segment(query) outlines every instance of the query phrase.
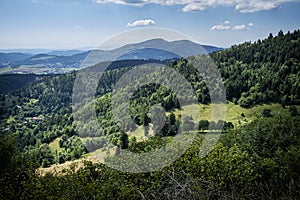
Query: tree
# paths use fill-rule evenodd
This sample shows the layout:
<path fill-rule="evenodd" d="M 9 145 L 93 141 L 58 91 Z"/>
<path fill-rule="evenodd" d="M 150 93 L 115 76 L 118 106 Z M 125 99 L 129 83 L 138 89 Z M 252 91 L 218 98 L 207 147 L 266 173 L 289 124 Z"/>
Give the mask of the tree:
<path fill-rule="evenodd" d="M 225 122 L 224 127 L 225 130 L 234 129 L 234 124 L 231 122 Z"/>
<path fill-rule="evenodd" d="M 208 130 L 209 126 L 209 121 L 207 120 L 200 120 L 198 124 L 198 130 L 202 130 L 203 131 L 204 130 Z"/>
<path fill-rule="evenodd" d="M 264 109 L 262 112 L 262 116 L 265 117 L 272 117 L 271 110 L 272 109 Z"/>
<path fill-rule="evenodd" d="M 169 124 L 171 125 L 175 125 L 176 121 L 176 117 L 174 113 L 171 113 L 169 117 Z"/>
<path fill-rule="evenodd" d="M 279 37 L 283 37 L 284 35 L 283 31 L 281 29 L 278 34 Z"/>
<path fill-rule="evenodd" d="M 127 149 L 129 144 L 129 142 L 128 135 L 126 133 L 122 132 L 120 136 L 120 143 L 119 147 L 122 149 Z"/>
<path fill-rule="evenodd" d="M 296 107 L 297 106 L 290 106 L 289 109 L 290 115 L 294 117 L 299 115 L 298 111 Z"/>

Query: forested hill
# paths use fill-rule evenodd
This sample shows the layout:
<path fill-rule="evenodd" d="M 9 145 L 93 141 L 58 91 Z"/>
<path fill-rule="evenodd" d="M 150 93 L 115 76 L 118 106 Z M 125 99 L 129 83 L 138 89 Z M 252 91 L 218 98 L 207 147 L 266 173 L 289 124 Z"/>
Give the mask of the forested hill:
<path fill-rule="evenodd" d="M 248 107 L 255 104 L 265 102 L 279 102 L 285 104 L 300 104 L 300 30 L 297 30 L 292 33 L 289 32 L 284 34 L 281 30 L 275 38 L 271 33 L 268 38 L 264 40 L 259 40 L 253 43 L 249 42 L 233 46 L 231 48 L 211 54 L 211 56 L 218 66 L 224 80 L 228 99 L 235 102 L 238 102 L 241 106 Z"/>
<path fill-rule="evenodd" d="M 96 92 L 95 104 L 90 104 L 73 113 L 71 108 L 73 88 L 77 72 L 61 75 L 37 76 L 24 76 L 23 85 L 30 84 L 21 88 L 12 79 L 21 79 L 23 75 L 0 77 L 5 88 L 19 88 L 7 94 L 0 93 L 0 199 L 293 199 L 300 194 L 300 125 L 299 106 L 262 105 L 247 109 L 229 103 L 224 131 L 216 145 L 208 155 L 202 158 L 205 130 L 222 131 L 223 120 L 215 121 L 211 118 L 211 105 L 200 105 L 201 114 L 209 116 L 203 120 L 187 116 L 181 116 L 180 110 L 197 108 L 179 104 L 177 95 L 165 86 L 157 84 L 144 85 L 136 90 L 130 99 L 129 115 L 122 119 L 125 125 L 121 128 L 113 116 L 112 101 L 114 86 L 123 75 L 138 66 L 131 61 L 122 62 L 122 68 L 112 64 L 109 70 L 102 74 Z M 299 104 L 300 86 L 300 77 L 299 48 L 300 30 L 284 35 L 281 31 L 277 37 L 272 36 L 262 41 L 242 44 L 217 53 L 210 54 L 217 65 L 223 77 L 228 99 L 246 108 L 259 103 L 276 102 L 287 104 Z M 184 130 L 199 130 L 194 142 L 189 148 L 177 161 L 159 171 L 144 174 L 119 172 L 101 164 L 95 164 L 85 161 L 76 173 L 75 165 L 66 166 L 66 162 L 89 156 L 95 151 L 99 152 L 116 146 L 135 153 L 154 152 L 155 149 L 164 148 L 172 142 L 181 125 Z M 168 65 L 187 79 L 193 87 L 199 103 L 210 104 L 210 93 L 219 91 L 217 87 L 210 92 L 202 76 L 191 63 L 208 57 L 206 55 L 177 60 Z M 161 104 L 167 114 L 157 117 L 165 117 L 165 124 L 155 126 L 155 120 L 151 121 L 152 107 Z M 66 167 L 57 175 L 51 173 L 43 176 L 37 173 L 39 167 L 47 167 L 61 164 Z M 84 114 L 90 109 L 89 105 L 94 106 L 98 122 L 102 129 L 93 130 L 94 121 Z M 73 119 L 77 114 L 87 118 L 87 123 Z M 118 111 L 123 109 L 125 104 L 121 102 L 114 107 Z M 182 87 L 184 97 L 192 95 Z M 168 73 L 168 78 L 176 77 L 174 73 Z M 125 97 L 128 93 L 122 93 L 116 97 Z M 91 81 L 87 75 L 86 83 Z M 80 132 L 89 134 L 79 136 Z M 145 162 L 146 166 L 154 163 Z M 126 160 L 127 164 L 133 160 Z"/>
<path fill-rule="evenodd" d="M 233 46 L 225 50 L 209 54 L 217 65 L 224 80 L 228 100 L 238 104 L 244 107 L 250 107 L 257 104 L 271 102 L 281 103 L 283 105 L 296 104 L 300 104 L 300 29 L 290 33 L 284 34 L 281 30 L 275 38 L 271 33 L 266 40 L 259 40 L 253 43 L 247 42 L 243 44 Z M 176 69 L 192 83 L 197 95 L 199 103 L 209 103 L 210 99 L 209 92 L 202 77 L 198 74 L 186 59 L 182 59 L 170 64 L 169 66 Z M 105 84 L 108 88 L 98 88 L 103 91 L 98 94 L 103 94 L 111 91 L 111 87 L 117 80 L 117 78 L 125 71 L 119 70 L 113 70 L 112 77 L 106 80 Z M 40 90 L 42 94 L 36 94 L 35 98 L 42 96 L 49 96 L 44 88 L 51 87 L 46 80 L 45 84 L 33 86 L 33 84 L 27 88 L 20 89 L 24 91 L 29 90 L 43 86 Z M 61 88 L 59 83 L 65 84 L 65 79 L 69 80 L 69 75 L 63 75 L 55 82 L 54 87 Z M 7 92 L 7 88 L 14 78 L 14 75 L 5 78 L 6 86 L 4 83 Z M 71 94 L 72 90 L 72 84 L 68 89 L 67 93 Z M 131 66 L 128 62 L 122 67 Z M 60 94 L 59 88 L 54 94 Z M 132 66 L 136 66 L 136 63 L 131 62 Z M 23 77 L 19 74 L 18 79 Z M 112 69 L 118 69 L 120 66 Z M 73 75 L 72 80 L 76 77 Z M 28 98 L 32 98 L 30 95 Z"/>

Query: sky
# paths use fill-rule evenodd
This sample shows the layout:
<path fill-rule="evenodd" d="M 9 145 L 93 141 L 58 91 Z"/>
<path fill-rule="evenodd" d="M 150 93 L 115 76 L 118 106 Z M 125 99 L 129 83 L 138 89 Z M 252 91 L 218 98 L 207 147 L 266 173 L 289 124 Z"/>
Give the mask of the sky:
<path fill-rule="evenodd" d="M 122 32 L 147 27 L 156 27 L 174 30 L 183 33 L 201 44 L 213 45 L 226 48 L 247 41 L 255 41 L 261 38 L 265 38 L 272 32 L 275 36 L 281 29 L 285 32 L 300 29 L 300 0 L 266 0 L 262 1 L 256 0 L 0 0 L 0 49 L 32 48 L 53 49 L 78 49 L 95 47 L 113 36 Z"/>

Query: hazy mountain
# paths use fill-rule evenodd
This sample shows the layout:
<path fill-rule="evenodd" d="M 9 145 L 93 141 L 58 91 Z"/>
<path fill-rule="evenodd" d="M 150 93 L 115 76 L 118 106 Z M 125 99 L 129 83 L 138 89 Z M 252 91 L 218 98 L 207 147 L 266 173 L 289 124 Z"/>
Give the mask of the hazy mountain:
<path fill-rule="evenodd" d="M 167 51 L 180 56 L 181 57 L 185 57 L 200 54 L 205 54 L 216 51 L 221 50 L 223 49 L 215 47 L 202 45 L 192 42 L 188 40 L 182 40 L 169 42 L 163 39 L 157 38 L 159 39 L 153 39 L 142 42 L 141 43 L 131 44 L 126 45 L 115 50 L 112 51 L 114 51 L 127 53 L 127 52 L 139 49 L 147 49 L 149 48 L 162 50 Z"/>
<path fill-rule="evenodd" d="M 203 46 L 199 44 L 186 40 L 175 41 L 171 42 L 159 38 L 157 39 L 153 39 L 138 43 L 123 45 L 125 46 L 108 51 L 94 51 L 96 50 L 91 51 L 87 60 L 88 61 L 87 65 L 92 65 L 101 62 L 116 60 L 125 59 L 152 59 L 157 60 L 178 58 L 182 57 L 186 57 L 194 55 L 205 54 L 217 51 L 222 50 L 221 48 L 209 46 Z"/>
<path fill-rule="evenodd" d="M 15 53 L 0 53 L 0 65 L 4 63 L 8 63 L 17 61 L 24 60 L 31 57 L 32 56 L 31 54 Z"/>
<path fill-rule="evenodd" d="M 163 50 L 151 48 L 145 48 L 143 49 L 139 49 L 131 51 L 117 58 L 117 60 L 123 60 L 134 59 L 149 60 L 154 58 L 157 60 L 166 60 L 176 58 L 180 58 L 181 56 L 171 52 Z"/>
<path fill-rule="evenodd" d="M 84 51 L 78 50 L 68 50 L 64 51 L 53 51 L 46 53 L 46 54 L 58 56 L 72 56 L 76 54 L 84 53 Z"/>
<path fill-rule="evenodd" d="M 215 52 L 224 50 L 224 48 L 217 47 L 208 45 L 202 45 L 202 46 L 206 51 L 208 54 Z"/>
<path fill-rule="evenodd" d="M 37 54 L 41 54 L 53 51 L 56 51 L 53 49 L 35 49 L 31 48 L 27 49 L 19 48 L 17 49 L 0 49 L 0 52 L 3 53 L 17 53 L 30 54 L 34 55 Z"/>
<path fill-rule="evenodd" d="M 187 40 L 174 41 L 170 42 L 159 38 L 157 39 L 153 39 L 138 43 L 124 45 L 122 47 L 111 50 L 92 50 L 84 52 L 79 50 L 53 51 L 46 53 L 38 54 L 34 55 L 17 53 L 4 53 L 0 54 L 0 63 L 2 67 L 5 66 L 14 67 L 14 72 L 23 73 L 21 72 L 28 73 L 28 72 L 37 73 L 34 69 L 38 68 L 40 73 L 63 73 L 69 70 L 79 69 L 103 62 L 119 60 L 168 60 L 176 58 L 186 57 L 194 55 L 211 53 L 212 52 L 222 50 L 221 48 L 210 46 L 201 45 Z M 63 71 L 59 70 L 63 68 Z"/>

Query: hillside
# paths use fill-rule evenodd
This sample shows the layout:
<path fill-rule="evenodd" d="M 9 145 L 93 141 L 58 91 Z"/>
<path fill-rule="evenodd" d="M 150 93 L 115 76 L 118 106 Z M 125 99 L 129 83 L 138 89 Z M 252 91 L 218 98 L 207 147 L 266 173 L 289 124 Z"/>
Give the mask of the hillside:
<path fill-rule="evenodd" d="M 237 45 L 223 51 L 211 54 L 211 56 L 216 63 L 222 75 L 227 92 L 227 96 L 228 100 L 235 102 L 245 107 L 248 107 L 259 103 L 268 102 L 278 102 L 284 104 L 300 104 L 300 30 L 297 30 L 292 33 L 288 32 L 285 36 L 281 30 L 276 37 L 270 34 L 268 38 L 263 40 L 259 40 L 253 43 L 248 42 L 240 45 Z"/>
<path fill-rule="evenodd" d="M 115 120 L 114 112 L 124 111 L 125 103 L 112 104 L 114 88 L 121 77 L 131 70 L 142 68 L 138 65 L 147 65 L 152 60 L 123 60 L 112 63 L 102 75 L 96 90 L 95 101 L 90 104 L 75 106 L 72 102 L 73 87 L 79 72 L 74 71 L 68 74 L 45 76 L 25 75 L 11 75 L 3 76 L 4 89 L 0 96 L 0 158 L 2 164 L 0 170 L 0 199 L 16 199 L 18 195 L 28 199 L 34 192 L 35 198 L 51 198 L 51 195 L 67 199 L 97 198 L 102 199 L 126 199 L 130 197 L 161 198 L 170 193 L 173 198 L 180 189 L 179 198 L 199 199 L 208 198 L 230 198 L 243 199 L 255 197 L 259 199 L 281 197 L 292 197 L 299 194 L 300 182 L 300 138 L 299 134 L 300 120 L 299 116 L 300 74 L 299 55 L 300 31 L 284 34 L 282 33 L 254 43 L 244 43 L 219 52 L 210 54 L 220 71 L 224 81 L 228 99 L 226 121 L 212 121 L 210 92 L 219 92 L 219 88 L 215 86 L 214 91 L 209 91 L 203 76 L 197 72 L 191 63 L 207 58 L 206 54 L 171 61 L 167 65 L 178 72 L 192 84 L 199 106 L 180 105 L 177 94 L 165 85 L 149 84 L 136 88 L 128 102 L 130 108 L 119 121 Z M 104 165 L 86 162 L 80 164 L 80 168 L 72 167 L 72 163 L 95 151 L 109 152 L 104 159 L 114 162 L 120 162 L 113 157 L 124 151 L 139 153 L 151 152 L 156 149 L 166 147 L 175 140 L 180 127 L 184 127 L 184 133 L 192 133 L 197 135 L 195 141 L 177 161 L 159 171 L 139 174 L 119 172 Z M 201 158 L 202 150 L 201 146 L 204 136 L 222 133 L 219 141 L 207 156 Z M 57 175 L 49 174 L 41 176 L 35 172 L 39 168 L 54 167 L 55 163 L 66 167 Z M 85 84 L 91 82 L 91 77 L 82 78 L 80 91 L 83 96 L 88 94 L 89 89 Z M 85 70 L 92 73 L 108 63 L 101 63 Z M 165 83 L 172 84 L 175 80 L 175 72 L 170 72 Z M 178 88 L 186 99 L 193 96 L 183 87 Z M 159 80 L 165 78 L 156 71 L 149 74 Z M 46 55 L 39 55 L 33 58 L 41 62 L 48 59 Z M 141 83 L 148 76 L 136 76 L 134 81 Z M 96 111 L 96 119 L 92 119 L 88 112 L 91 108 Z M 128 98 L 128 93 L 119 93 L 118 99 Z M 155 105 L 163 105 L 162 113 L 155 109 Z M 182 116 L 181 111 L 189 111 L 190 117 Z M 157 115 L 163 119 L 157 122 L 151 118 Z M 154 164 L 142 159 L 146 166 Z M 82 116 L 84 121 L 76 120 L 76 116 Z M 200 117 L 193 114 L 200 109 Z M 130 163 L 130 157 L 121 163 Z M 155 61 L 165 65 L 167 61 Z M 181 134 L 183 139 L 189 134 Z M 13 89 L 8 92 L 10 83 Z M 163 120 L 163 124 L 154 124 Z M 116 183 L 120 189 L 116 191 Z M 60 183 L 64 183 L 63 190 Z"/>
<path fill-rule="evenodd" d="M 22 88 L 26 87 L 31 83 L 35 82 L 43 78 L 43 76 L 35 75 L 31 74 L 19 75 L 14 75 L 9 74 L 5 75 L 0 75 L 0 94 L 7 94 L 13 91 L 13 90 Z"/>

